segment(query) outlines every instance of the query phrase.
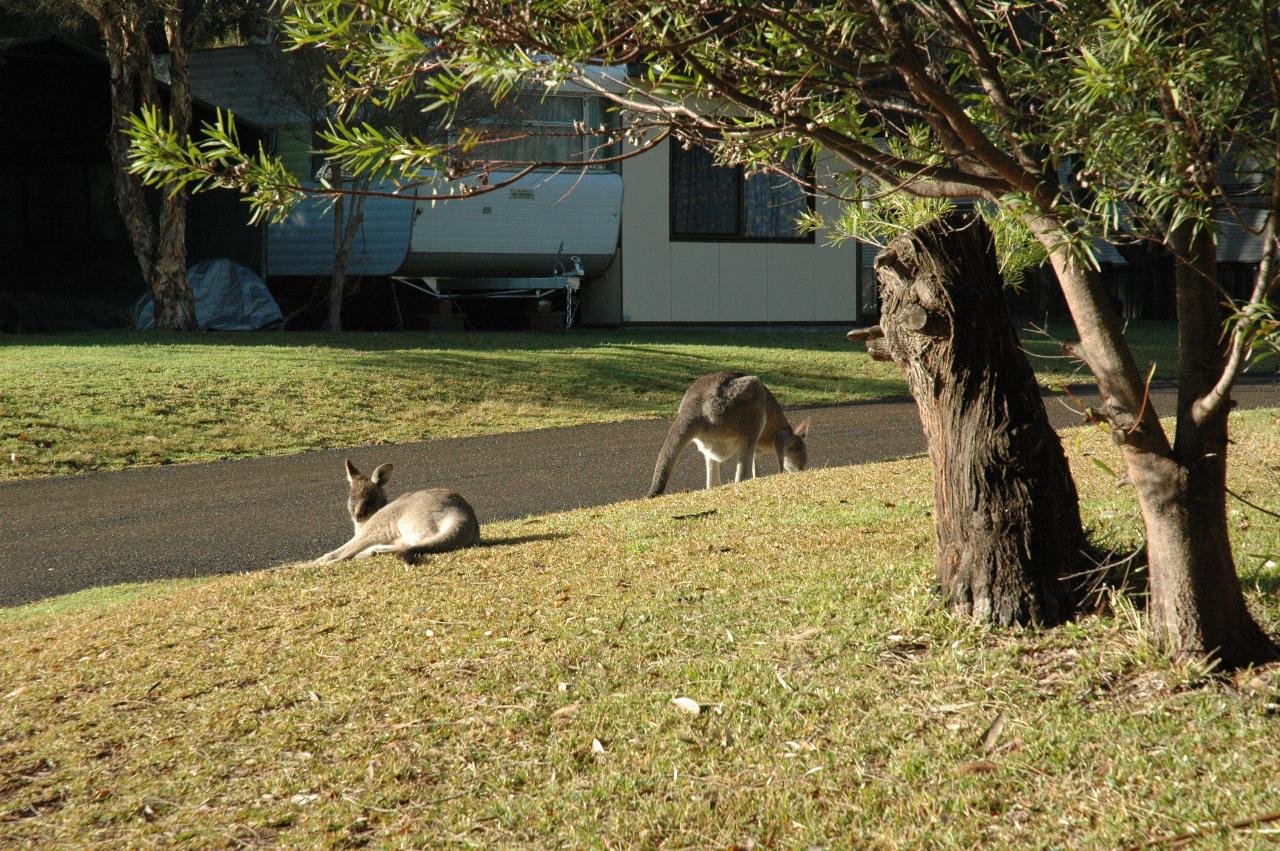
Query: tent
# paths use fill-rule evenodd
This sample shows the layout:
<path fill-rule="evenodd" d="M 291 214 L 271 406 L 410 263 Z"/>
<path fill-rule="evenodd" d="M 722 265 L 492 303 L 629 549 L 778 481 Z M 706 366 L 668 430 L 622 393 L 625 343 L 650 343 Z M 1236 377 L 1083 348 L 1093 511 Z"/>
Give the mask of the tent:
<path fill-rule="evenodd" d="M 194 294 L 196 319 L 200 330 L 260 330 L 283 320 L 282 312 L 262 280 L 250 269 L 227 258 L 218 258 L 197 263 L 188 270 L 188 278 Z M 154 329 L 154 299 L 149 291 L 136 302 L 133 309 L 134 327 L 139 330 Z"/>

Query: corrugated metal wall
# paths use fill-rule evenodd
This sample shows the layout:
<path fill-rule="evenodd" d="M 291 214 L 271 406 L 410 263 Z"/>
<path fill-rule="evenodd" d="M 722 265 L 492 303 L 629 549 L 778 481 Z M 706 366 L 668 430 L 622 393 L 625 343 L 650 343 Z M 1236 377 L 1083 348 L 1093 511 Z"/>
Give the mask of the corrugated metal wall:
<path fill-rule="evenodd" d="M 333 215 L 327 199 L 308 199 L 298 204 L 285 222 L 267 226 L 267 274 L 273 276 L 298 276 L 331 275 L 333 268 Z M 348 264 L 348 273 L 355 275 L 391 275 L 401 268 L 409 248 L 414 202 L 411 196 L 402 199 L 367 197 L 364 206 L 364 220 L 353 244 Z M 379 191 L 394 191 L 394 186 L 373 187 Z"/>

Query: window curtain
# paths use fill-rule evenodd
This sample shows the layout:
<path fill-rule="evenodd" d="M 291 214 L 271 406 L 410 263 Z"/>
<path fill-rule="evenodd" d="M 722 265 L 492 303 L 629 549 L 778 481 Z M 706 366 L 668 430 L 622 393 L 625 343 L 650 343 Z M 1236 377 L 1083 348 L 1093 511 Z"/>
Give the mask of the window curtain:
<path fill-rule="evenodd" d="M 686 151 L 679 143 L 672 142 L 670 163 L 671 171 L 671 231 L 673 235 L 720 235 L 733 236 L 738 234 L 741 177 L 738 169 L 715 165 L 712 155 L 698 146 Z"/>
<path fill-rule="evenodd" d="M 806 193 L 801 185 L 785 176 L 769 173 L 758 173 L 749 177 L 745 183 L 744 236 L 752 238 L 769 238 L 792 239 L 801 237 L 797 221 L 800 216 L 808 211 L 808 203 Z M 795 173 L 804 174 L 803 168 L 797 168 L 800 159 L 794 155 L 788 158 L 788 165 Z"/>
<path fill-rule="evenodd" d="M 542 97 L 522 95 L 515 102 L 503 106 L 494 120 L 483 122 L 490 134 L 503 140 L 478 144 L 469 155 L 481 160 L 523 163 L 534 162 L 570 162 L 583 160 L 584 136 L 574 135 L 574 124 L 584 119 L 584 98 L 559 96 Z M 540 135 L 545 133 L 552 133 L 561 135 Z"/>

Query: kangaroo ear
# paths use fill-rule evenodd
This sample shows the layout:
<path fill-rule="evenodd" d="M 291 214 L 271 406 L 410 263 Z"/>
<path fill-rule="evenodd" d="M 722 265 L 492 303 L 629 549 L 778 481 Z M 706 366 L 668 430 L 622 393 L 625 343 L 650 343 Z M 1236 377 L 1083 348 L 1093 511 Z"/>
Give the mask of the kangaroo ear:
<path fill-rule="evenodd" d="M 353 481 L 360 473 L 358 469 L 353 464 L 349 459 L 345 459 L 345 469 L 347 478 L 349 483 Z"/>
<path fill-rule="evenodd" d="M 810 424 L 810 419 L 808 417 L 797 426 L 793 428 L 793 434 L 802 438 L 807 435 Z"/>
<path fill-rule="evenodd" d="M 394 466 L 388 463 L 379 466 L 375 469 L 370 478 L 373 483 L 377 485 L 385 484 L 388 480 Z"/>

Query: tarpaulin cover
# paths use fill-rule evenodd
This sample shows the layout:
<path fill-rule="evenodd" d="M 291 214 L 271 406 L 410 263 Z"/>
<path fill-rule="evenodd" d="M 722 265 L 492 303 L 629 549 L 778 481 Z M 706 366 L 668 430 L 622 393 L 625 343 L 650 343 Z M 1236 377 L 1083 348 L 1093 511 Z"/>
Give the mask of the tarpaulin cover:
<path fill-rule="evenodd" d="M 196 319 L 199 329 L 224 331 L 241 330 L 259 330 L 283 319 L 281 310 L 260 278 L 250 269 L 227 258 L 220 258 L 196 263 L 188 271 L 188 278 L 194 294 Z M 140 330 L 154 329 L 154 298 L 148 291 L 135 303 L 133 311 L 135 329 Z"/>

